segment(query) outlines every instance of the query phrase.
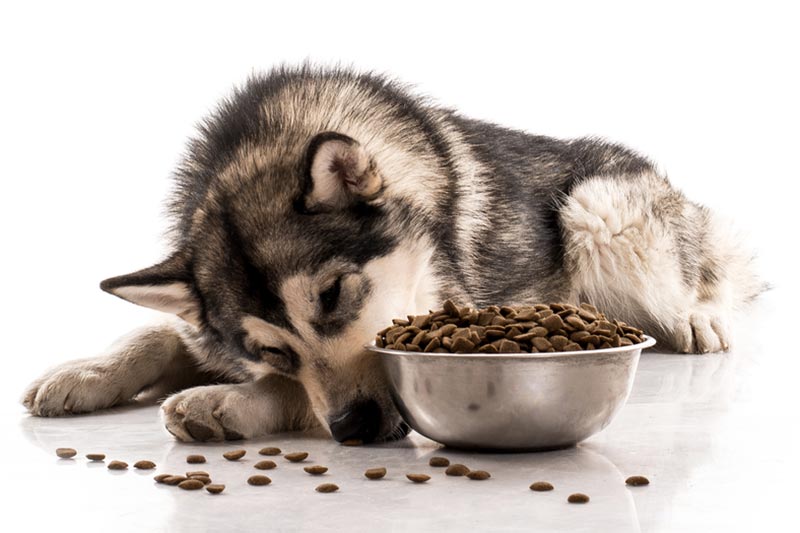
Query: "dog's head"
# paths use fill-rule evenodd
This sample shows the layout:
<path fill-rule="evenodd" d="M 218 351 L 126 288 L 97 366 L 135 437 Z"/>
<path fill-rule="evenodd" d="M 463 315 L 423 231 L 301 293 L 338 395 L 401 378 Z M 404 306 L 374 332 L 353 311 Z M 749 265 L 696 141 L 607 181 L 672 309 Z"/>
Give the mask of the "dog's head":
<path fill-rule="evenodd" d="M 373 150 L 345 133 L 276 126 L 271 136 L 244 135 L 233 148 L 216 146 L 210 141 L 196 147 L 179 173 L 179 195 L 172 205 L 178 216 L 176 251 L 162 263 L 134 273 L 105 280 L 101 288 L 131 302 L 175 314 L 194 326 L 207 343 L 216 343 L 215 353 L 222 353 L 252 378 L 274 371 L 296 379 L 305 386 L 314 411 L 336 439 L 384 440 L 403 436 L 408 432 L 390 397 L 379 359 L 363 348 L 394 317 L 423 312 L 433 305 L 433 290 L 426 282 L 431 255 L 429 242 L 408 222 L 420 216 L 401 198 L 387 196 L 387 183 L 402 181 L 404 166 L 381 138 L 372 135 Z"/>

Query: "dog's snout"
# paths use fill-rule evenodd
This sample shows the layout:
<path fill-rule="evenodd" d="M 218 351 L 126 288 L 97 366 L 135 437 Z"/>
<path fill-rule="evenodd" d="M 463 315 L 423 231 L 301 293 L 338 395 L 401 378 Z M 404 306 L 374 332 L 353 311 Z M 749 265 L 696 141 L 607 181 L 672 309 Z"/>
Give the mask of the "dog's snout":
<path fill-rule="evenodd" d="M 380 427 L 382 415 L 380 407 L 373 399 L 350 404 L 344 411 L 330 418 L 329 427 L 334 439 L 340 442 L 348 440 L 360 440 L 366 443 L 375 440 Z"/>

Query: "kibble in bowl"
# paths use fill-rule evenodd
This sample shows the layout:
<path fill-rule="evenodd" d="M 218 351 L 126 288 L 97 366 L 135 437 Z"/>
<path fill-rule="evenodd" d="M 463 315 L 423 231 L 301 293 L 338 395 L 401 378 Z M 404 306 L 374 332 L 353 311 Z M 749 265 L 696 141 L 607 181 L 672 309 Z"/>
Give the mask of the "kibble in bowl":
<path fill-rule="evenodd" d="M 452 447 L 491 450 L 545 450 L 573 445 L 604 429 L 628 399 L 641 350 L 656 343 L 638 328 L 609 317 L 593 306 L 557 303 L 528 306 L 493 306 L 481 309 L 460 306 L 448 301 L 442 309 L 393 321 L 392 325 L 380 331 L 370 349 L 379 354 L 388 378 L 391 392 L 406 422 L 420 434 Z"/>

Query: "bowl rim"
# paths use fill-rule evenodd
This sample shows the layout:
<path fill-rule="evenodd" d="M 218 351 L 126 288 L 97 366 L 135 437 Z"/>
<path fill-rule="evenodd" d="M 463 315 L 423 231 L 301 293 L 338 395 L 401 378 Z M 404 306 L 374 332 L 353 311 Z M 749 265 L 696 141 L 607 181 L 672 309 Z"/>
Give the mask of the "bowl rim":
<path fill-rule="evenodd" d="M 460 358 L 467 359 L 505 360 L 512 359 L 529 360 L 554 359 L 575 356 L 591 356 L 623 353 L 631 351 L 647 349 L 655 345 L 656 341 L 652 336 L 644 335 L 641 343 L 624 346 L 601 349 L 557 352 L 531 353 L 526 352 L 489 354 L 481 353 L 440 353 L 394 350 L 375 346 L 374 341 L 365 345 L 365 349 L 385 355 L 412 355 L 416 358 L 421 357 L 436 359 L 456 359 Z"/>

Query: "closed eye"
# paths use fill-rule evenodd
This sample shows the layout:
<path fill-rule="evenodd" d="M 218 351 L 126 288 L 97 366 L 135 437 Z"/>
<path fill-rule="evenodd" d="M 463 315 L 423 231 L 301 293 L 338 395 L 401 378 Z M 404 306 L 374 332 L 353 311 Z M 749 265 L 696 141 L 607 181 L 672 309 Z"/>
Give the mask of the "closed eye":
<path fill-rule="evenodd" d="M 331 286 L 320 294 L 320 304 L 323 313 L 330 313 L 335 310 L 336 306 L 337 306 L 341 290 L 342 277 L 340 275 Z"/>

